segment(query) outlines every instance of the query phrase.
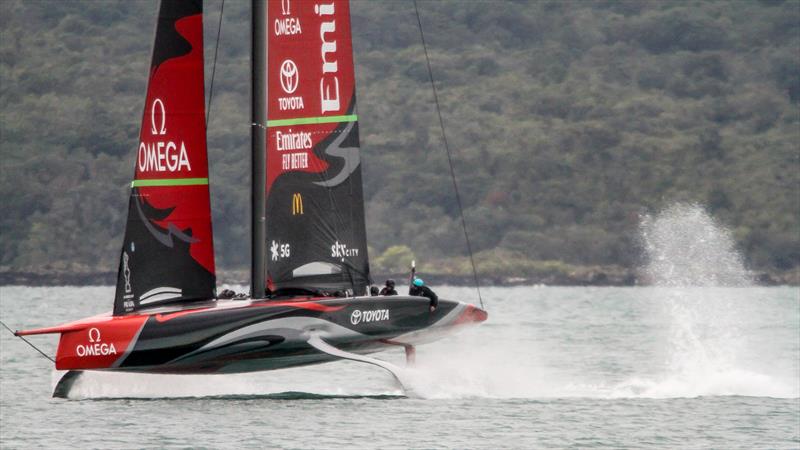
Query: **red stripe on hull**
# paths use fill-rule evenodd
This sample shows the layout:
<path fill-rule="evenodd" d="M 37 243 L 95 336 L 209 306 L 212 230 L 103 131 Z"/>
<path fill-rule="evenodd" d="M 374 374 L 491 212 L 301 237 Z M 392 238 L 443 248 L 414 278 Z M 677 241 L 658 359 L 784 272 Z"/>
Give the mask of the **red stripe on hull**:
<path fill-rule="evenodd" d="M 62 333 L 56 356 L 56 368 L 59 370 L 111 368 L 135 343 L 135 339 L 147 320 L 147 316 L 132 316 L 113 320 L 86 324 L 83 329 L 76 331 L 68 331 Z"/>

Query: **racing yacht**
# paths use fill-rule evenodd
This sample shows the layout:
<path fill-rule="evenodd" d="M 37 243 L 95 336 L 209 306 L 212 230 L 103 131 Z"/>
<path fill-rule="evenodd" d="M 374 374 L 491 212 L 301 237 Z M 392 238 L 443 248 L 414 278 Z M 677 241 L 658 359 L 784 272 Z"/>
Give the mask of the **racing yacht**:
<path fill-rule="evenodd" d="M 127 222 L 120 255 L 114 303 L 112 312 L 48 328 L 20 331 L 16 335 L 61 334 L 55 360 L 55 369 L 68 371 L 56 385 L 54 396 L 65 398 L 80 375 L 86 370 L 181 374 L 224 374 L 271 370 L 348 359 L 374 364 L 393 371 L 393 365 L 366 355 L 401 345 L 412 360 L 415 346 L 436 340 L 462 327 L 487 320 L 487 312 L 466 302 L 442 299 L 432 312 L 427 297 L 368 295 L 371 281 L 365 228 L 349 0 L 252 0 L 252 142 L 252 257 L 250 297 L 225 299 L 217 298 L 207 152 L 203 43 L 203 6 L 200 0 L 161 0 L 128 206 Z"/>

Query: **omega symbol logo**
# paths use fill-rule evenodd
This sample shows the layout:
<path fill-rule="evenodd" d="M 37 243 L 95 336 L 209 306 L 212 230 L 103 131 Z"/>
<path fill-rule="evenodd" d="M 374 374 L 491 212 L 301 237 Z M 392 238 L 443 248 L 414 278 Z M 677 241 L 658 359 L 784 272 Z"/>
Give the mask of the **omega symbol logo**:
<path fill-rule="evenodd" d="M 164 135 L 166 132 L 166 116 L 165 107 L 162 101 L 157 97 L 153 102 L 151 106 L 151 133 L 154 135 Z M 160 127 L 156 126 L 159 122 L 157 118 L 157 111 L 161 112 L 160 113 Z"/>
<path fill-rule="evenodd" d="M 281 7 L 282 15 L 287 15 L 291 14 L 290 9 L 290 0 L 281 0 Z"/>
<path fill-rule="evenodd" d="M 89 342 L 92 343 L 100 342 L 101 341 L 101 337 L 100 330 L 97 328 L 90 328 L 88 334 L 89 338 Z"/>
<path fill-rule="evenodd" d="M 294 93 L 298 86 L 299 82 L 299 73 L 297 67 L 293 61 L 287 58 L 282 64 L 280 70 L 280 80 L 281 86 L 286 93 L 290 94 Z"/>

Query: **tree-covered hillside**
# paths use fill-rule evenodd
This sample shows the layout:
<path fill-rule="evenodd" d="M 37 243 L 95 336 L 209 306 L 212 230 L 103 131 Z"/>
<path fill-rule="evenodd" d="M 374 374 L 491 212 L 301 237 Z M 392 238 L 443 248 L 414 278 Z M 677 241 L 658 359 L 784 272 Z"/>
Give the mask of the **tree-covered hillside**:
<path fill-rule="evenodd" d="M 637 243 L 639 216 L 679 201 L 698 202 L 732 230 L 751 269 L 788 270 L 800 265 L 800 1 L 721 2 L 599 1 L 421 1 L 419 5 L 469 229 L 481 271 L 524 276 L 526 271 L 562 264 L 636 266 L 640 252 Z M 0 267 L 4 270 L 115 270 L 117 262 L 140 122 L 156 7 L 155 1 L 5 1 L 0 2 L 0 231 Z M 463 270 L 465 247 L 412 1 L 353 1 L 352 11 L 370 251 L 378 271 L 389 271 L 409 256 L 408 248 L 432 270 Z M 218 265 L 231 270 L 249 265 L 249 2 L 228 2 L 225 7 L 209 129 L 213 215 Z M 220 1 L 206 1 L 206 82 L 209 86 Z"/>

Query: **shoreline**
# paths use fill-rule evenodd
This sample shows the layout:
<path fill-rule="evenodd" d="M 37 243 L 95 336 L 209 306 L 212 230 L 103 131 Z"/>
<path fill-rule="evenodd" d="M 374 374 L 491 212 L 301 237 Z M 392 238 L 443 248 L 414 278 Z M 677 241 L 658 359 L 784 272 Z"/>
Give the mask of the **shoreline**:
<path fill-rule="evenodd" d="M 525 276 L 510 276 L 502 274 L 483 274 L 479 276 L 480 286 L 522 286 L 535 285 L 558 286 L 605 286 L 614 287 L 651 285 L 647 279 L 634 269 L 619 269 L 605 270 L 601 268 L 586 268 L 568 273 L 544 273 Z M 15 271 L 0 271 L 0 286 L 20 285 L 25 286 L 112 286 L 116 283 L 117 272 L 103 272 Z M 754 284 L 758 286 L 800 286 L 800 268 L 783 272 L 753 272 Z M 470 275 L 458 275 L 427 273 L 420 273 L 431 285 L 474 286 L 474 277 Z M 249 272 L 240 270 L 218 270 L 217 285 L 249 285 Z M 397 280 L 398 284 L 402 284 L 409 274 L 378 274 L 373 274 L 374 283 L 381 286 L 384 280 L 390 278 Z"/>

